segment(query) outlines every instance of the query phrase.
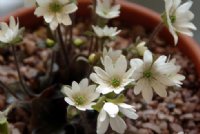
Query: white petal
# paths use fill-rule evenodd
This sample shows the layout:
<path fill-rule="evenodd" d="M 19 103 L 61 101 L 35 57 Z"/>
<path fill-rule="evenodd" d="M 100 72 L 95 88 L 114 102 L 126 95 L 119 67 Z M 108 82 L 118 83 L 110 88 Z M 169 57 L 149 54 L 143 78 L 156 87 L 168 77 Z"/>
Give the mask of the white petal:
<path fill-rule="evenodd" d="M 159 81 L 163 84 L 167 86 L 173 86 L 174 85 L 173 81 L 170 80 L 167 76 L 163 75 L 155 75 L 157 76 L 153 76 L 155 77 L 157 81 Z"/>
<path fill-rule="evenodd" d="M 150 86 L 145 84 L 149 84 L 145 81 L 147 80 L 143 78 L 144 79 L 140 79 L 136 84 L 134 88 L 134 94 L 136 95 L 140 94 L 141 90 L 143 90 L 146 86 Z"/>
<path fill-rule="evenodd" d="M 69 4 L 65 6 L 64 7 L 64 13 L 69 14 L 74 12 L 78 9 L 76 5 L 74 3 L 70 3 L 72 4 Z"/>
<path fill-rule="evenodd" d="M 154 65 L 157 65 L 158 66 L 165 63 L 167 59 L 167 56 L 162 56 L 164 55 L 160 56 L 159 59 L 158 57 L 154 63 Z"/>
<path fill-rule="evenodd" d="M 81 80 L 79 84 L 82 89 L 86 89 L 88 86 L 89 81 L 87 80 L 89 79 L 85 78 Z"/>
<path fill-rule="evenodd" d="M 86 111 L 86 107 L 78 106 L 76 106 L 77 109 L 81 111 Z"/>
<path fill-rule="evenodd" d="M 105 60 L 104 64 L 106 72 L 110 75 L 113 75 L 114 71 L 112 60 L 109 56 L 105 56 Z"/>
<path fill-rule="evenodd" d="M 177 25 L 179 26 L 176 26 L 176 30 L 177 29 L 181 28 L 179 29 L 183 28 L 186 28 L 194 30 L 197 30 L 196 26 L 192 23 L 190 22 L 185 22 L 183 23 Z"/>
<path fill-rule="evenodd" d="M 89 110 L 93 110 L 92 106 L 96 104 L 97 103 L 92 102 L 89 104 L 84 106 L 85 108 L 85 109 Z"/>
<path fill-rule="evenodd" d="M 63 86 L 61 92 L 65 94 L 66 95 L 71 98 L 72 92 L 72 91 L 69 87 L 65 86 Z"/>
<path fill-rule="evenodd" d="M 159 96 L 163 97 L 167 97 L 167 93 L 166 89 L 167 87 L 159 82 L 155 81 L 157 80 L 153 80 L 152 79 L 151 84 L 154 90 Z"/>
<path fill-rule="evenodd" d="M 9 21 L 9 25 L 11 29 L 15 29 L 16 25 L 15 20 L 13 16 L 11 16 Z"/>
<path fill-rule="evenodd" d="M 113 130 L 121 134 L 125 134 L 124 133 L 127 127 L 125 122 L 124 121 L 120 116 L 116 116 L 115 118 L 110 118 L 110 123 L 112 130 Z"/>
<path fill-rule="evenodd" d="M 193 3 L 192 1 L 187 1 L 189 2 L 186 2 L 178 7 L 177 10 L 177 12 L 184 12 L 190 9 Z"/>
<path fill-rule="evenodd" d="M 64 100 L 70 105 L 74 106 L 75 104 L 69 97 L 65 97 Z"/>
<path fill-rule="evenodd" d="M 96 100 L 98 97 L 99 99 L 100 93 L 96 92 L 94 93 L 89 96 L 91 100 L 92 101 Z"/>
<path fill-rule="evenodd" d="M 39 17 L 42 16 L 44 16 L 47 12 L 47 10 L 45 8 L 41 7 L 37 7 L 35 10 L 34 14 Z"/>
<path fill-rule="evenodd" d="M 186 28 L 181 28 L 183 29 L 177 29 L 177 31 L 188 36 L 193 37 L 193 32 L 190 30 Z"/>
<path fill-rule="evenodd" d="M 118 106 L 112 103 L 108 102 L 106 102 L 103 107 L 104 110 L 108 113 L 110 117 L 116 117 L 117 113 L 118 115 L 119 110 Z"/>
<path fill-rule="evenodd" d="M 147 49 L 144 53 L 143 59 L 145 64 L 145 68 L 149 68 L 151 65 L 153 61 L 153 57 L 151 52 L 148 50 Z"/>
<path fill-rule="evenodd" d="M 118 87 L 120 88 L 116 88 L 114 91 L 114 93 L 119 94 L 126 88 L 122 87 Z"/>
<path fill-rule="evenodd" d="M 121 113 L 122 113 L 129 118 L 133 119 L 137 119 L 138 117 L 139 116 L 135 113 L 136 111 L 133 107 L 133 106 L 125 104 L 126 103 L 121 103 L 117 105 L 121 106 L 119 108 L 119 109 Z"/>
<path fill-rule="evenodd" d="M 81 90 L 79 84 L 75 81 L 73 81 L 72 84 L 72 91 L 80 91 Z"/>
<path fill-rule="evenodd" d="M 106 86 L 101 86 L 101 85 L 97 87 L 96 91 L 103 94 L 107 94 L 113 92 L 115 90 L 113 88 Z"/>
<path fill-rule="evenodd" d="M 148 83 L 148 85 L 146 84 L 142 90 L 142 95 L 144 99 L 147 103 L 151 101 L 153 97 L 153 92 L 151 87 Z"/>
<path fill-rule="evenodd" d="M 63 14 L 59 16 L 60 19 L 59 23 L 61 23 L 67 26 L 71 25 L 72 23 L 71 19 L 69 15 L 67 15 Z"/>
<path fill-rule="evenodd" d="M 53 31 L 54 30 L 58 27 L 58 22 L 54 20 L 50 23 L 50 27 Z"/>
<path fill-rule="evenodd" d="M 99 114 L 98 119 L 101 123 L 102 122 L 106 120 L 107 117 L 108 119 L 106 111 L 103 109 L 102 109 Z"/>
<path fill-rule="evenodd" d="M 2 31 L 5 32 L 10 28 L 8 26 L 5 22 L 1 22 L 0 25 Z"/>
<path fill-rule="evenodd" d="M 134 59 L 131 59 L 130 64 L 131 66 L 134 70 L 142 67 L 143 63 L 144 62 L 140 59 L 136 59 L 138 58 Z"/>
<path fill-rule="evenodd" d="M 97 134 L 103 134 L 107 131 L 109 124 L 109 117 L 107 117 L 107 115 L 105 111 L 103 109 L 99 114 L 97 121 Z"/>
<path fill-rule="evenodd" d="M 105 82 L 98 76 L 96 75 L 98 74 L 93 73 L 90 75 L 90 79 L 94 82 L 101 85 L 105 85 Z"/>
<path fill-rule="evenodd" d="M 54 15 L 50 13 L 45 13 L 44 16 L 45 21 L 48 23 L 52 22 L 54 18 Z M 55 20 L 54 19 L 54 21 L 55 21 Z"/>
<path fill-rule="evenodd" d="M 123 79 L 129 79 L 134 73 L 134 69 L 132 68 L 131 68 L 123 75 Z"/>
<path fill-rule="evenodd" d="M 127 68 L 127 61 L 125 57 L 126 56 L 122 56 L 122 54 L 117 60 L 115 66 L 115 70 L 116 72 L 114 73 L 121 75 L 125 73 Z"/>
<path fill-rule="evenodd" d="M 108 79 L 109 81 L 109 77 L 107 73 L 108 72 L 106 72 L 102 69 L 99 67 L 94 67 L 94 70 L 98 76 L 102 79 L 107 81 Z"/>

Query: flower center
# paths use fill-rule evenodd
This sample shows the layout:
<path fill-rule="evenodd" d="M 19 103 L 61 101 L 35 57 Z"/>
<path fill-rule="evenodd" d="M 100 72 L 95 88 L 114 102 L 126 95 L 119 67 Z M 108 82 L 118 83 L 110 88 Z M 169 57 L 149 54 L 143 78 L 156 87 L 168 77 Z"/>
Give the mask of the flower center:
<path fill-rule="evenodd" d="M 143 76 L 147 78 L 151 78 L 152 76 L 152 72 L 148 70 L 144 72 L 143 75 Z"/>
<path fill-rule="evenodd" d="M 176 17 L 177 16 L 173 15 L 171 16 L 170 17 L 171 23 L 174 23 L 176 21 Z"/>
<path fill-rule="evenodd" d="M 120 79 L 118 78 L 113 78 L 111 81 L 111 85 L 116 88 L 117 87 L 119 87 L 121 82 L 120 83 Z"/>
<path fill-rule="evenodd" d="M 85 104 L 86 100 L 86 98 L 84 96 L 78 95 L 73 98 L 74 100 L 76 105 L 80 106 Z"/>
<path fill-rule="evenodd" d="M 61 11 L 63 6 L 58 2 L 52 2 L 49 6 L 50 11 L 54 12 L 57 13 L 55 12 L 60 12 Z"/>

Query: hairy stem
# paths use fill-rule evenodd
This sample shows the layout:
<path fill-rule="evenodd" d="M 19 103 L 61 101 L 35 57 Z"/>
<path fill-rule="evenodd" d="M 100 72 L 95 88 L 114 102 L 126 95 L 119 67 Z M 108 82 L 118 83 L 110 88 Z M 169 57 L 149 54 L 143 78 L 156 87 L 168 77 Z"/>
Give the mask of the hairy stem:
<path fill-rule="evenodd" d="M 17 58 L 15 46 L 11 45 L 13 46 L 11 46 L 14 58 L 14 63 L 15 61 L 16 68 L 19 78 L 20 85 L 21 85 L 24 92 L 25 93 L 30 96 L 35 96 L 33 94 L 29 92 L 26 86 L 21 73 L 19 65 L 19 62 Z"/>
<path fill-rule="evenodd" d="M 57 31 L 58 29 L 57 33 L 58 31 L 58 36 L 60 43 L 59 44 L 64 57 L 66 64 L 67 65 L 69 65 L 69 60 L 67 55 L 68 53 L 65 47 L 65 46 L 62 34 L 60 25 L 59 24 Z"/>
<path fill-rule="evenodd" d="M 152 33 L 151 34 L 147 43 L 145 44 L 150 45 L 148 44 L 152 43 L 152 40 L 153 42 L 156 36 L 157 36 L 164 26 L 163 22 L 160 22 L 156 27 Z"/>
<path fill-rule="evenodd" d="M 0 82 L 0 87 L 4 89 L 5 91 L 9 92 L 12 96 L 16 98 L 16 100 L 22 100 L 15 94 L 16 93 L 12 91 L 14 90 L 12 90 L 6 85 L 1 81 Z"/>
<path fill-rule="evenodd" d="M 53 50 L 51 57 L 51 61 L 49 70 L 48 74 L 48 78 L 49 77 L 47 82 L 48 82 L 49 85 L 52 81 L 53 77 L 53 69 L 56 58 L 56 52 Z"/>

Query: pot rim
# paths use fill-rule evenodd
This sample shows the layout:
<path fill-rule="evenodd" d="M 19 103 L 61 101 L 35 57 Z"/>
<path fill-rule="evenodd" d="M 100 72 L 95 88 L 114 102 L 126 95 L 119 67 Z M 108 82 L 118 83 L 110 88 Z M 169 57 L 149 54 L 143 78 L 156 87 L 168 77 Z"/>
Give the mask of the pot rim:
<path fill-rule="evenodd" d="M 179 34 L 179 40 L 178 45 L 177 45 L 181 52 L 191 59 L 191 60 L 195 65 L 195 67 L 199 77 L 200 77 L 200 45 L 192 38 L 182 34 Z M 158 24 L 161 22 L 161 18 L 159 14 L 152 10 L 137 4 L 128 2 L 123 0 L 117 0 L 117 1 L 121 6 L 121 10 L 124 12 L 131 12 L 136 14 L 137 15 L 144 16 L 142 17 L 148 19 L 148 22 L 141 22 L 146 24 L 151 22 L 151 29 L 152 29 Z M 19 9 L 14 12 L 12 12 L 6 16 L 4 17 L 0 17 L 0 21 L 8 22 L 10 16 L 19 17 L 20 19 L 20 16 L 25 16 L 28 14 L 33 14 L 34 12 L 35 7 L 30 7 L 28 8 L 23 8 Z M 163 37 L 166 36 L 165 40 L 168 42 L 173 42 L 173 39 L 167 28 L 165 28 L 161 31 L 160 35 Z M 78 1 L 80 5 L 87 5 L 92 2 L 90 1 L 92 0 L 80 0 Z M 124 13 L 122 16 L 125 15 Z"/>

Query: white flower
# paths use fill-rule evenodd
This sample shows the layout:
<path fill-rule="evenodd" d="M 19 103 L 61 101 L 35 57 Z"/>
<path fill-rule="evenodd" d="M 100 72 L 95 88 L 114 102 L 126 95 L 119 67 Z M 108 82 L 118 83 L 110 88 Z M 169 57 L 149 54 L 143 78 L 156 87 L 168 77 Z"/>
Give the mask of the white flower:
<path fill-rule="evenodd" d="M 100 38 L 107 37 L 111 38 L 114 37 L 122 31 L 120 30 L 117 31 L 117 27 L 108 27 L 107 25 L 103 28 L 102 28 L 98 26 L 92 26 L 93 29 L 96 35 Z"/>
<path fill-rule="evenodd" d="M 112 6 L 112 0 L 97 0 L 96 11 L 96 15 L 97 13 L 100 17 L 108 19 L 111 19 L 119 16 L 120 12 L 119 9 L 120 11 L 120 5 L 116 5 Z"/>
<path fill-rule="evenodd" d="M 12 15 L 10 18 L 9 27 L 6 23 L 2 22 L 0 24 L 0 47 L 2 47 L 6 44 L 12 44 L 17 43 L 22 39 L 21 36 L 22 29 L 19 29 L 19 25 L 18 20 L 16 23 L 14 18 Z"/>
<path fill-rule="evenodd" d="M 113 63 L 114 64 L 115 64 L 118 58 L 122 55 L 122 51 L 120 50 L 114 50 L 111 48 L 109 48 L 108 52 L 106 48 L 104 48 L 103 51 L 103 55 L 101 59 L 102 64 L 104 65 L 104 61 L 106 56 L 108 56 L 112 59 Z"/>
<path fill-rule="evenodd" d="M 152 54 L 150 51 L 146 50 L 144 54 L 143 61 L 140 59 L 132 59 L 131 61 L 131 65 L 135 70 L 133 76 L 133 77 L 136 81 L 136 84 L 134 90 L 134 92 L 137 96 L 141 91 L 142 93 L 142 95 L 146 102 L 150 102 L 151 101 L 153 96 L 153 93 L 152 88 L 159 96 L 164 97 L 168 96 L 167 95 L 167 93 L 166 88 L 169 86 L 174 86 L 183 84 L 181 82 L 185 77 L 179 74 L 177 74 L 180 69 L 180 67 L 175 65 L 174 60 L 167 62 L 167 57 L 165 56 L 161 56 L 157 59 L 156 59 L 154 63 Z"/>
<path fill-rule="evenodd" d="M 50 27 L 53 31 L 54 30 L 57 28 L 58 24 L 71 25 L 72 23 L 72 22 L 69 15 L 77 10 L 77 6 L 73 3 L 69 3 L 71 2 L 68 0 L 36 0 L 38 4 L 38 7 L 36 9 L 34 14 L 38 16 L 43 16 L 46 22 L 49 23 L 50 23 Z"/>
<path fill-rule="evenodd" d="M 104 134 L 108 128 L 109 125 L 109 123 L 112 129 L 113 130 L 121 134 L 123 134 L 125 131 L 127 127 L 126 124 L 122 118 L 118 115 L 119 111 L 125 115 L 126 116 L 132 119 L 137 119 L 138 117 L 138 115 L 134 112 L 136 112 L 132 105 L 128 105 L 124 103 L 116 104 L 118 105 L 108 102 L 106 102 L 103 107 L 99 114 L 97 121 L 97 134 Z"/>
<path fill-rule="evenodd" d="M 129 84 L 129 83 L 135 81 L 129 77 L 131 77 L 133 73 L 133 69 L 129 69 L 127 72 L 127 61 L 125 57 L 126 56 L 121 55 L 117 60 L 115 64 L 114 65 L 112 60 L 109 56 L 105 56 L 104 65 L 105 70 L 104 70 L 99 67 L 94 67 L 94 69 L 95 73 L 93 73 L 90 75 L 90 79 L 94 82 L 98 84 L 100 84 L 99 85 L 96 90 L 98 92 L 103 94 L 107 94 L 113 92 L 114 90 L 114 93 L 118 94 L 124 90 L 125 89 L 124 87 Z"/>
<path fill-rule="evenodd" d="M 145 43 L 147 42 L 143 41 L 141 42 L 136 46 L 136 50 L 139 55 L 142 56 L 143 56 L 145 51 L 149 49 L 145 46 L 147 44 Z"/>
<path fill-rule="evenodd" d="M 96 92 L 95 93 L 96 86 L 94 85 L 88 85 L 88 79 L 84 78 L 78 85 L 78 83 L 74 81 L 72 84 L 72 87 L 70 88 L 67 86 L 63 86 L 62 92 L 66 95 L 65 100 L 68 104 L 74 106 L 78 109 L 83 111 L 88 110 L 92 110 L 92 105 L 96 104 L 93 101 L 97 99 L 98 98 L 100 94 Z"/>
<path fill-rule="evenodd" d="M 170 32 L 173 36 L 174 38 L 174 42 L 176 45 L 178 41 L 178 37 L 177 32 L 179 32 L 185 34 L 189 36 L 193 36 L 193 34 L 191 30 L 195 30 L 197 29 L 194 24 L 190 22 L 194 17 L 194 14 L 189 10 L 191 7 L 193 3 L 192 1 L 188 1 L 181 5 L 180 6 L 181 0 L 165 0 L 165 4 L 166 16 L 165 15 L 167 23 Z"/>

